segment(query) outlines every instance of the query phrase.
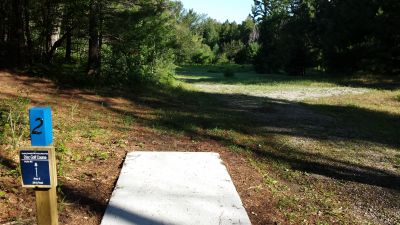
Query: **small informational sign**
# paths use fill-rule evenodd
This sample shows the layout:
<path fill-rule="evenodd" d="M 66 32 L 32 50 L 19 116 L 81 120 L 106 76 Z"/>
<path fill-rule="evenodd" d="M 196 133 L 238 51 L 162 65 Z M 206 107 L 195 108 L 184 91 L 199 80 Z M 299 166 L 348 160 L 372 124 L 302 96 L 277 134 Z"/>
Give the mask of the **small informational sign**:
<path fill-rule="evenodd" d="M 25 147 L 20 150 L 20 160 L 22 180 L 22 186 L 28 188 L 50 188 L 56 186 L 55 169 L 54 161 L 55 163 L 54 151 L 54 147 L 47 147 Z"/>

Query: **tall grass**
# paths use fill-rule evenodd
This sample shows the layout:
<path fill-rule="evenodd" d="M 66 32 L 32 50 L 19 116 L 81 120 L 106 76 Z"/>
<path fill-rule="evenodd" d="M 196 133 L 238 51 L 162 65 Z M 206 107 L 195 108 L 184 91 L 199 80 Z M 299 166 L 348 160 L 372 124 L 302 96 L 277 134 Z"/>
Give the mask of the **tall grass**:
<path fill-rule="evenodd" d="M 28 107 L 30 100 L 26 97 L 19 96 L 15 98 L 0 100 L 0 144 L 6 145 L 9 149 L 10 146 L 12 150 L 16 150 L 19 146 L 21 140 L 29 135 L 28 120 Z"/>

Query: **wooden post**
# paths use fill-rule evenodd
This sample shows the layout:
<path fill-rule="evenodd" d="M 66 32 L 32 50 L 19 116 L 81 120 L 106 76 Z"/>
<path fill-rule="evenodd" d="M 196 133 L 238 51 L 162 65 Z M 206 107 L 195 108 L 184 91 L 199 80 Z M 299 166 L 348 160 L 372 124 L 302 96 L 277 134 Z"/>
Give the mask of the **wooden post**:
<path fill-rule="evenodd" d="M 55 154 L 55 150 L 52 146 L 49 151 L 50 166 L 51 182 L 52 184 L 50 188 L 46 189 L 40 189 L 38 188 L 34 189 L 36 198 L 37 218 L 37 225 L 58 225 L 57 195 L 56 191 L 57 183 L 56 160 Z"/>
<path fill-rule="evenodd" d="M 58 225 L 57 201 L 56 192 L 56 187 L 52 187 L 54 188 L 46 189 L 35 189 L 36 200 L 37 216 L 37 224 L 40 225 Z"/>
<path fill-rule="evenodd" d="M 54 147 L 50 149 L 48 153 L 49 166 L 50 166 L 49 170 L 51 183 L 50 188 L 42 188 L 38 187 L 34 188 L 36 197 L 37 221 L 37 225 L 58 225 L 57 195 L 56 191 L 57 183 L 56 160 Z M 31 143 L 32 146 L 51 146 L 53 143 L 52 120 L 51 115 L 51 109 L 48 107 L 34 107 L 29 110 L 30 123 Z"/>

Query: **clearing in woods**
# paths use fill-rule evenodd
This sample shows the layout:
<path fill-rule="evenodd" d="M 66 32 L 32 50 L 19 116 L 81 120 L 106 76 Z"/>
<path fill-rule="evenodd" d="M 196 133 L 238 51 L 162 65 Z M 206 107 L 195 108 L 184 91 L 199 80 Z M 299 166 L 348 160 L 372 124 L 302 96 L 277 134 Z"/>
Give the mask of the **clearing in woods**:
<path fill-rule="evenodd" d="M 55 145 L 57 150 L 59 186 L 59 208 L 61 224 L 99 224 L 113 189 L 126 153 L 132 151 L 217 151 L 225 163 L 253 224 L 347 223 L 400 224 L 400 130 L 400 93 L 398 80 L 391 78 L 378 81 L 372 77 L 367 79 L 334 79 L 315 76 L 307 77 L 292 77 L 280 75 L 258 75 L 245 67 L 232 67 L 237 72 L 233 78 L 224 78 L 221 67 L 186 67 L 177 69 L 177 83 L 175 88 L 149 89 L 135 91 L 109 88 L 85 90 L 58 86 L 49 80 L 19 75 L 4 71 L 0 73 L 0 97 L 2 117 L 17 116 L 17 112 L 33 105 L 50 105 L 53 109 Z M 14 146 L 29 145 L 26 133 L 16 133 L 8 127 L 2 130 L 0 161 L 0 223 L 16 221 L 22 224 L 33 224 L 35 212 L 33 192 L 20 187 Z M 9 105 L 19 106 L 6 111 Z"/>
<path fill-rule="evenodd" d="M 400 132 L 397 128 L 400 124 L 400 84 L 397 79 L 390 78 L 377 81 L 373 77 L 365 78 L 336 79 L 317 76 L 301 77 L 294 77 L 279 75 L 258 75 L 241 65 L 233 78 L 223 77 L 222 68 L 188 67 L 179 69 L 177 77 L 187 89 L 206 93 L 220 100 L 222 107 L 240 113 L 243 119 L 208 130 L 211 136 L 224 141 L 232 150 L 246 153 L 254 157 L 252 162 L 264 177 L 264 185 L 272 194 L 277 208 L 290 223 L 310 222 L 335 223 L 350 223 L 396 224 L 400 223 Z"/>

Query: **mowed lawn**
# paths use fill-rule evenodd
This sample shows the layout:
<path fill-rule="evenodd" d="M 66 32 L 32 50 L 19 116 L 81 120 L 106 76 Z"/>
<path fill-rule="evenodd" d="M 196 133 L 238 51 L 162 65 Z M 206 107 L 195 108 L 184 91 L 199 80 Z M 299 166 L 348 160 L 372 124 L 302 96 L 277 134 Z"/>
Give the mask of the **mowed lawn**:
<path fill-rule="evenodd" d="M 254 73 L 248 66 L 234 66 L 235 76 L 230 78 L 223 77 L 224 67 L 207 67 L 193 66 L 178 68 L 176 77 L 182 87 L 198 98 L 203 99 L 198 108 L 190 111 L 163 111 L 164 124 L 221 141 L 233 151 L 248 155 L 249 161 L 264 177 L 264 184 L 254 188 L 262 190 L 267 189 L 273 197 L 272 205 L 267 206 L 276 208 L 288 223 L 346 224 L 350 223 L 365 224 L 400 224 L 400 84 L 398 78 L 390 77 L 378 79 L 372 76 L 343 78 L 318 75 L 300 77 L 281 75 L 262 75 Z M 184 126 L 176 124 L 172 121 L 180 121 Z"/>

